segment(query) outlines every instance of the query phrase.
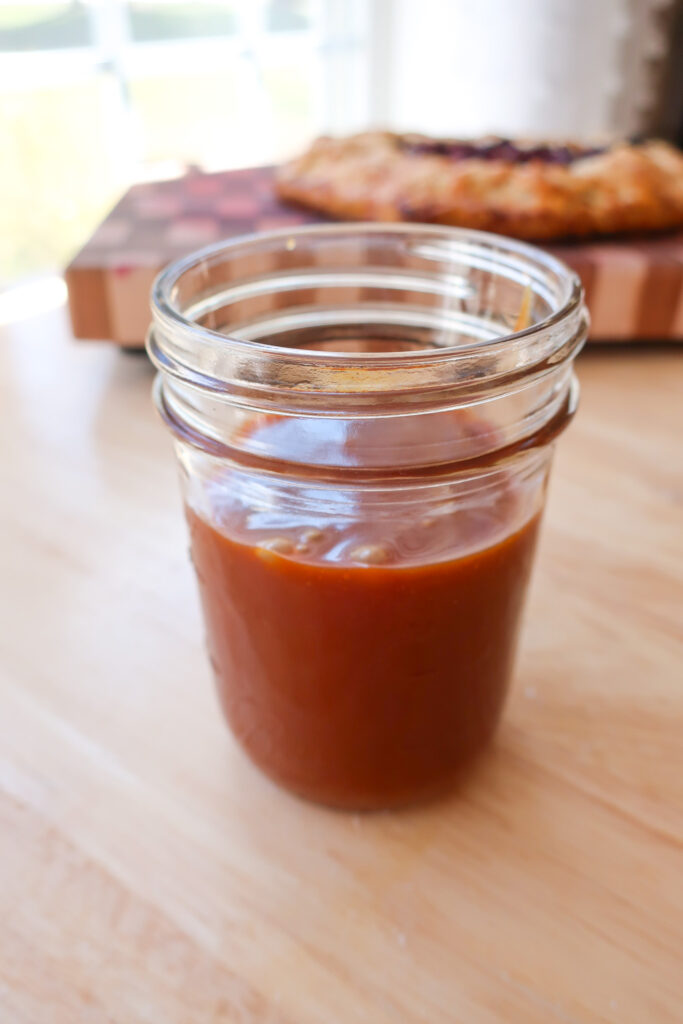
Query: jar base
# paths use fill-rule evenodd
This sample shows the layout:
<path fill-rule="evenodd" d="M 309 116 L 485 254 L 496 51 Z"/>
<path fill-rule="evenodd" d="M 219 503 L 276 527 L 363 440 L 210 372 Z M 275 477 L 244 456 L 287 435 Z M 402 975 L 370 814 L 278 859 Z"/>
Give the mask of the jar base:
<path fill-rule="evenodd" d="M 325 809 L 348 813 L 370 814 L 379 812 L 408 810 L 437 802 L 450 796 L 466 784 L 490 749 L 498 726 L 497 721 L 486 737 L 478 743 L 476 749 L 467 752 L 446 772 L 417 785 L 378 789 L 341 793 L 328 786 L 308 785 L 282 777 L 257 758 L 234 731 L 227 719 L 226 725 L 240 751 L 263 776 L 280 790 L 298 799 Z"/>

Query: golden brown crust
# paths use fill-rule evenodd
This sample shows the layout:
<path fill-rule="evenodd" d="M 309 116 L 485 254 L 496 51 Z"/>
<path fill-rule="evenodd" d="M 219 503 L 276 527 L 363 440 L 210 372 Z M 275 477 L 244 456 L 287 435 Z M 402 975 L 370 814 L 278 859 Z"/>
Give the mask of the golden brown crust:
<path fill-rule="evenodd" d="M 559 163 L 537 158 L 521 161 L 472 155 L 464 159 L 405 145 L 412 137 L 383 132 L 370 132 L 342 139 L 324 138 L 316 140 L 305 154 L 279 168 L 276 185 L 279 196 L 339 218 L 392 221 L 407 220 L 464 226 L 535 240 L 669 229 L 683 226 L 683 154 L 666 143 L 654 140 L 639 144 L 615 143 L 602 150 L 573 154 L 570 162 Z"/>

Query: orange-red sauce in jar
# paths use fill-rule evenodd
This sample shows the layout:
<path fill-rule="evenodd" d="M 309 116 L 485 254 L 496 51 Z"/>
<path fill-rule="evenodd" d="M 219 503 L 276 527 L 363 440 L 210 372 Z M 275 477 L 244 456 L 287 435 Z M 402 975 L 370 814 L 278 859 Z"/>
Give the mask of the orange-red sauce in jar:
<path fill-rule="evenodd" d="M 187 506 L 193 551 L 206 623 L 208 644 L 222 706 L 236 737 L 254 761 L 275 781 L 312 800 L 343 807 L 366 808 L 401 804 L 439 792 L 485 747 L 498 721 L 511 672 L 521 614 L 539 526 L 538 504 L 525 513 L 511 477 L 484 505 L 454 504 L 404 517 L 384 514 L 375 494 L 371 511 L 356 507 L 352 516 L 323 514 L 318 522 L 279 512 L 275 518 L 231 501 L 228 478 L 210 515 Z"/>

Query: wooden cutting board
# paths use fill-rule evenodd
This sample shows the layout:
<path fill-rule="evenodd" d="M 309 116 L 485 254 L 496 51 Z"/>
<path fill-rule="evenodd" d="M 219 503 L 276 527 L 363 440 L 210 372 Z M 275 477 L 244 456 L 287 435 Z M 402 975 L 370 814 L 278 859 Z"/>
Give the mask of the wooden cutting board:
<path fill-rule="evenodd" d="M 273 169 L 265 167 L 209 174 L 194 172 L 178 179 L 132 186 L 67 268 L 66 277 L 74 336 L 84 339 L 109 339 L 123 346 L 141 347 L 149 321 L 149 292 L 156 273 L 171 260 L 219 240 L 241 234 L 318 222 L 322 217 L 279 202 L 272 188 Z M 591 339 L 595 341 L 683 340 L 683 233 L 652 238 L 555 245 L 547 248 L 573 267 L 583 280 L 592 317 Z"/>

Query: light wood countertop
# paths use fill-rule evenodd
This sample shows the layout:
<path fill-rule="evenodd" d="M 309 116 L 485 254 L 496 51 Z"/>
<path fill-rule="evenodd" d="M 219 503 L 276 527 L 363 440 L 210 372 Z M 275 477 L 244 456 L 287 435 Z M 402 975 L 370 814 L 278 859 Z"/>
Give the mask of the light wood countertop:
<path fill-rule="evenodd" d="M 582 408 L 559 446 L 515 683 L 497 743 L 463 791 L 418 811 L 362 816 L 330 812 L 296 801 L 265 781 L 238 751 L 219 716 L 207 662 L 169 438 L 150 404 L 151 369 L 145 359 L 102 345 L 71 342 L 62 309 L 3 328 L 0 332 L 0 1015 L 1 1024 L 508 1024 L 680 1024 L 683 1011 L 683 352 L 671 349 L 588 351 L 581 358 Z"/>

